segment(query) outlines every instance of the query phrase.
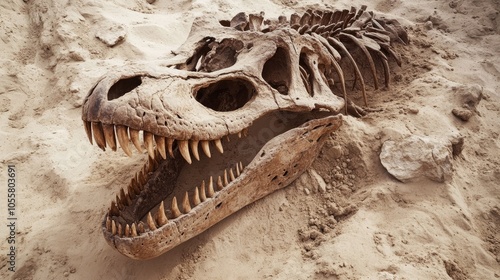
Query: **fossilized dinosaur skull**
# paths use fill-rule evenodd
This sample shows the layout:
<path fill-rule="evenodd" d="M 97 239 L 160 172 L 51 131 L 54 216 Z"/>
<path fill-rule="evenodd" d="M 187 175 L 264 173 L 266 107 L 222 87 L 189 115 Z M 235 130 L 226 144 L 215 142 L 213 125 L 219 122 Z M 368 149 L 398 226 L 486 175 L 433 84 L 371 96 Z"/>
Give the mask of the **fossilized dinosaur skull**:
<path fill-rule="evenodd" d="M 363 74 L 350 50 L 357 48 L 363 56 L 358 59 L 368 61 L 376 88 L 378 79 L 371 54 L 375 55 L 384 69 L 387 85 L 389 80 L 387 56 L 391 55 L 400 60 L 390 46 L 391 38 L 405 39 L 405 34 L 395 21 L 377 20 L 363 8 L 359 11 L 308 11 L 301 17 L 295 14 L 288 20 L 282 16 L 276 21 L 264 21 L 263 16 L 239 14 L 230 21 L 219 22 L 211 19 L 197 19 L 186 42 L 166 61 L 154 65 L 136 65 L 105 75 L 90 91 L 84 103 L 82 117 L 91 144 L 92 136 L 99 148 L 116 150 L 118 142 L 126 154 L 131 155 L 130 142 L 141 152 L 146 149 L 149 160 L 111 204 L 102 225 L 105 238 L 109 244 L 131 258 L 140 259 L 152 258 L 195 236 L 246 205 L 294 181 L 315 159 L 328 134 L 342 125 L 338 114 L 346 105 L 345 74 L 340 64 L 343 57 L 350 63 L 355 77 L 364 94 L 365 88 Z"/>

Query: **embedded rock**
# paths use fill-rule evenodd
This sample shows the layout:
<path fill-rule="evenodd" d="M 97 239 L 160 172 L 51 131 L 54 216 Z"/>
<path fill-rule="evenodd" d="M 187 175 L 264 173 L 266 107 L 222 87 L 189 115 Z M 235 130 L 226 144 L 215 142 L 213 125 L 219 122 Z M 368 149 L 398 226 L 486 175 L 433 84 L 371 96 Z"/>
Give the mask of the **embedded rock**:
<path fill-rule="evenodd" d="M 380 158 L 382 164 L 390 174 L 400 181 L 407 182 L 422 178 L 427 178 L 434 181 L 443 182 L 451 177 L 452 173 L 452 142 L 449 140 L 440 140 L 429 137 L 413 135 L 399 141 L 385 141 L 382 147 Z"/>
<path fill-rule="evenodd" d="M 104 43 L 109 47 L 113 47 L 124 41 L 126 35 L 126 31 L 124 27 L 120 26 L 110 26 L 98 31 L 95 36 L 97 38 Z"/>

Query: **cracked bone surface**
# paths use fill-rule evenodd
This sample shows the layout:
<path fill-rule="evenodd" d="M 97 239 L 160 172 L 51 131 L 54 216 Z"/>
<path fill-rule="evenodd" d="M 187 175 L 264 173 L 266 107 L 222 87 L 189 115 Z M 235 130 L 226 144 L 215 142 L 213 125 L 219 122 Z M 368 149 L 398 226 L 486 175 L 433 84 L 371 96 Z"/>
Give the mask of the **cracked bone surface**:
<path fill-rule="evenodd" d="M 384 85 L 388 87 L 390 79 L 388 59 L 392 56 L 399 65 L 401 60 L 390 44 L 396 41 L 408 43 L 407 35 L 397 21 L 377 18 L 363 6 L 359 9 L 327 11 L 309 10 L 301 16 L 295 14 L 275 20 L 264 20 L 263 14 L 239 14 L 230 21 L 220 21 L 210 18 L 197 18 L 186 42 L 167 60 L 156 63 L 130 65 L 102 77 L 90 91 L 84 102 L 82 116 L 88 139 L 102 149 L 117 150 L 118 145 L 128 157 L 134 153 L 132 146 L 148 158 L 144 165 L 118 193 L 110 205 L 102 224 L 104 235 L 109 244 L 125 255 L 135 259 L 153 258 L 202 232 L 243 207 L 289 184 L 308 168 L 319 152 L 328 134 L 341 127 L 340 112 L 354 108 L 347 103 L 347 80 L 362 91 L 366 106 L 366 82 L 378 87 L 378 79 L 384 79 Z M 381 67 L 383 75 L 376 72 Z"/>

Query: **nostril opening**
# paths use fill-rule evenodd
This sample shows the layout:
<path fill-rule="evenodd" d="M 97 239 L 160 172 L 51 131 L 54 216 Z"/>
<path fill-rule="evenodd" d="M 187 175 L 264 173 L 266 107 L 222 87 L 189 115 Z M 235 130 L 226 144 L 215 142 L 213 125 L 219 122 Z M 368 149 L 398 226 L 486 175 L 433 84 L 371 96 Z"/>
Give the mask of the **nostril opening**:
<path fill-rule="evenodd" d="M 142 82 L 141 76 L 135 76 L 129 78 L 121 79 L 112 86 L 108 92 L 108 100 L 113 100 L 121 97 L 127 93 L 138 87 Z"/>

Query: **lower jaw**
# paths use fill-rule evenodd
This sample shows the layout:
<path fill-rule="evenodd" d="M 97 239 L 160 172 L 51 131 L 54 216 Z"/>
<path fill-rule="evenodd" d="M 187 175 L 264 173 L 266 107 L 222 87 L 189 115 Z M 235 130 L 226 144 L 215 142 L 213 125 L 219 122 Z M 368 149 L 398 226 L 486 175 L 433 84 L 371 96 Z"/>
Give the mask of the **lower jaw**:
<path fill-rule="evenodd" d="M 141 202 L 148 201 L 147 204 L 137 203 L 135 208 L 129 208 L 129 215 L 123 215 L 122 219 L 126 224 L 138 221 L 146 228 L 135 236 L 128 234 L 114 234 L 110 228 L 109 214 L 104 218 L 103 229 L 106 240 L 121 253 L 135 259 L 147 259 L 155 257 L 169 250 L 179 244 L 201 233 L 221 220 L 245 206 L 291 183 L 309 166 L 316 157 L 324 141 L 323 135 L 338 128 L 341 122 L 339 117 L 327 117 L 308 121 L 312 116 L 296 115 L 289 113 L 279 113 L 259 120 L 249 130 L 250 135 L 244 139 L 231 139 L 225 146 L 224 154 L 212 155 L 211 160 L 203 159 L 190 165 L 180 160 L 179 153 L 176 160 L 167 160 L 161 163 L 161 172 L 157 172 L 156 183 L 163 182 L 163 186 L 159 188 L 151 184 L 149 198 L 143 197 Z M 170 204 L 170 211 L 166 210 L 169 221 L 162 225 L 158 224 L 158 214 L 152 223 L 148 213 L 157 212 L 161 201 L 166 205 Z M 204 192 L 207 199 L 200 199 L 196 204 L 193 197 L 202 193 L 202 179 L 205 185 Z M 189 209 L 177 199 L 188 193 Z M 180 205 L 180 213 L 175 214 L 171 203 L 175 199 Z M 213 185 L 213 193 L 208 187 L 211 176 Z M 249 165 L 242 169 L 240 163 Z M 166 173 L 174 176 L 160 176 Z M 320 131 L 312 131 L 318 127 Z"/>

